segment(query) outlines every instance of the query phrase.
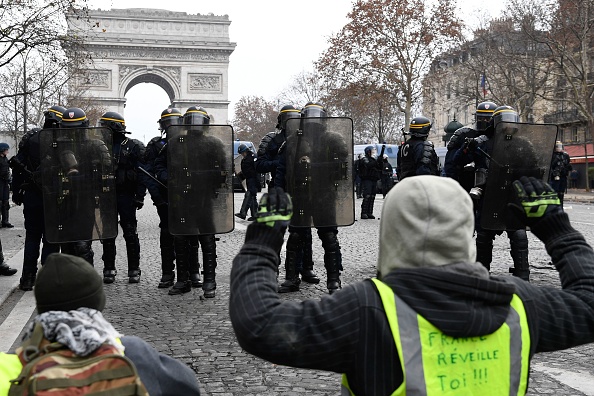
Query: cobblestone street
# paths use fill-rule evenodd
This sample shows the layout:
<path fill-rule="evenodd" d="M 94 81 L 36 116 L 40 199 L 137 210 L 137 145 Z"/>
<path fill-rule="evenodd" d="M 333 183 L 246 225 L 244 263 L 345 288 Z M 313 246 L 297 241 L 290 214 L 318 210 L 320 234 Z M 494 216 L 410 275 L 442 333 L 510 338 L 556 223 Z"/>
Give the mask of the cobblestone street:
<path fill-rule="evenodd" d="M 160 351 L 180 359 L 194 369 L 204 395 L 339 395 L 340 374 L 296 369 L 272 364 L 243 352 L 236 341 L 228 314 L 229 276 L 232 260 L 243 242 L 247 221 L 237 220 L 235 231 L 218 237 L 217 297 L 213 299 L 204 299 L 199 288 L 183 295 L 169 296 L 166 289 L 158 289 L 157 285 L 161 274 L 160 267 L 158 218 L 155 210 L 148 198 L 145 206 L 139 213 L 139 226 L 142 276 L 140 284 L 129 284 L 126 275 L 125 247 L 123 238 L 118 237 L 117 282 L 104 286 L 108 299 L 104 315 L 123 334 L 141 336 Z M 549 394 L 560 395 L 594 395 L 593 345 L 558 352 L 541 354 L 534 357 L 530 378 L 529 395 Z M 377 252 L 379 221 L 383 200 L 380 194 L 376 201 L 375 220 L 359 220 L 351 227 L 340 228 L 339 233 L 345 271 L 342 276 L 343 287 L 374 275 Z M 542 244 L 529 232 L 531 273 L 532 283 L 559 287 L 558 277 Z M 314 268 L 323 280 L 319 285 L 302 284 L 301 292 L 280 295 L 285 299 L 323 298 L 326 293 L 323 251 L 319 240 L 314 232 Z M 20 207 L 11 209 L 13 229 L 1 229 L 0 234 L 6 255 L 9 259 L 22 249 L 24 238 L 22 211 Z M 594 243 L 594 205 L 566 202 L 566 208 L 574 226 L 584 234 L 590 243 Z M 510 277 L 508 270 L 512 263 L 509 253 L 509 243 L 505 235 L 496 238 L 492 273 Z M 25 293 L 17 289 L 0 308 L 0 320 L 4 320 L 11 310 L 10 303 Z M 101 244 L 94 242 L 95 264 L 98 271 L 102 271 Z M 236 209 L 241 204 L 242 194 L 235 194 Z M 571 380 L 570 374 L 581 378 L 580 382 Z M 356 201 L 357 220 L 361 201 Z M 281 266 L 281 279 L 285 269 Z M 19 281 L 17 274 L 12 281 Z"/>

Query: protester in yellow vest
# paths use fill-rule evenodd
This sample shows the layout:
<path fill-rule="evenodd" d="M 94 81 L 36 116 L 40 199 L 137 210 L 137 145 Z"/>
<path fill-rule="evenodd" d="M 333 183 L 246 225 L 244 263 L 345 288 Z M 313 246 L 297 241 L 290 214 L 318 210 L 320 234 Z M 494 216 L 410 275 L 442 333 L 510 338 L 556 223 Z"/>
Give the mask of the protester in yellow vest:
<path fill-rule="evenodd" d="M 320 300 L 282 301 L 276 292 L 277 267 L 285 229 L 291 216 L 290 198 L 282 191 L 271 191 L 261 199 L 257 220 L 247 228 L 245 243 L 234 260 L 231 274 L 230 315 L 237 339 L 246 351 L 276 364 L 343 373 L 342 390 L 344 395 L 524 395 L 527 389 L 530 358 L 537 352 L 559 350 L 594 341 L 594 252 L 582 235 L 571 226 L 567 215 L 560 209 L 558 197 L 550 186 L 539 180 L 524 177 L 514 182 L 515 200 L 509 210 L 543 242 L 560 276 L 562 288 L 538 287 L 513 276 L 492 276 L 475 258 L 473 203 L 466 192 L 455 180 L 426 175 L 407 179 L 399 183 L 388 193 L 382 210 L 376 279 L 358 282 Z"/>
<path fill-rule="evenodd" d="M 158 352 L 139 337 L 120 335 L 102 315 L 106 301 L 102 278 L 92 266 L 82 258 L 65 254 L 54 253 L 49 256 L 37 275 L 34 290 L 38 313 L 25 329 L 23 341 L 34 338 L 32 335 L 36 326 L 41 326 L 45 338 L 51 342 L 58 342 L 66 346 L 78 356 L 88 356 L 95 350 L 105 343 L 116 346 L 119 351 L 133 362 L 140 378 L 150 395 L 200 395 L 199 385 L 194 373 L 189 367 L 177 360 Z M 18 378 L 23 367 L 19 357 L 14 354 L 0 353 L 0 396 L 8 395 L 11 380 Z"/>

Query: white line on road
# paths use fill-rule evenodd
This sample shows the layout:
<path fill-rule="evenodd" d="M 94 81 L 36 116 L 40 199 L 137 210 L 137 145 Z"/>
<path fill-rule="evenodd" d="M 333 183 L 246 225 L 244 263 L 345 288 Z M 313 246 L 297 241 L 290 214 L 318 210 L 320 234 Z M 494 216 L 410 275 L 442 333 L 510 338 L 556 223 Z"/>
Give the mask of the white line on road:
<path fill-rule="evenodd" d="M 35 300 L 33 292 L 25 292 L 4 322 L 0 326 L 0 334 L 3 334 L 0 338 L 0 351 L 4 352 L 8 352 L 27 323 L 35 309 Z"/>
<path fill-rule="evenodd" d="M 546 374 L 552 377 L 556 380 L 568 386 L 589 396 L 594 396 L 594 377 L 584 370 L 578 370 L 570 371 L 558 368 L 547 367 L 539 363 L 532 363 L 531 368 L 535 370 Z"/>

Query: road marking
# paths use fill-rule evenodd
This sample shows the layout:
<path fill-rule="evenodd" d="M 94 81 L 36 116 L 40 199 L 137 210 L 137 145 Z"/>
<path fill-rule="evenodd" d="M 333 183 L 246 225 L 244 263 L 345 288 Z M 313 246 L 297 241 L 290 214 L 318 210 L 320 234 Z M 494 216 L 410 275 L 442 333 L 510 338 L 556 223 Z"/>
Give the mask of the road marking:
<path fill-rule="evenodd" d="M 594 223 L 581 222 L 575 221 L 569 221 L 573 224 L 578 224 L 589 225 L 594 226 Z"/>
<path fill-rule="evenodd" d="M 539 363 L 531 363 L 531 368 L 535 370 L 546 374 L 552 377 L 556 380 L 568 386 L 589 396 L 594 396 L 594 376 L 590 375 L 588 371 L 582 370 L 578 370 L 570 371 L 558 368 L 547 367 Z"/>
<path fill-rule="evenodd" d="M 29 320 L 35 308 L 35 300 L 33 292 L 25 292 L 4 322 L 0 326 L 0 334 L 4 335 L 0 339 L 0 351 L 4 352 L 8 352 Z"/>

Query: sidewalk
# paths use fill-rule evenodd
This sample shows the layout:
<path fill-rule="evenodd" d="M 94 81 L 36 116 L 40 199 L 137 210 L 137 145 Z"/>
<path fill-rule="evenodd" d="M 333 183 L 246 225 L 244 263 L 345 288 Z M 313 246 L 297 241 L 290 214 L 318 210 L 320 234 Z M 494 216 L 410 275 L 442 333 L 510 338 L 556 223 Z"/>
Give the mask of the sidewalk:
<path fill-rule="evenodd" d="M 583 189 L 568 189 L 564 197 L 564 201 L 566 202 L 587 203 L 594 204 L 594 192 L 588 192 Z"/>

